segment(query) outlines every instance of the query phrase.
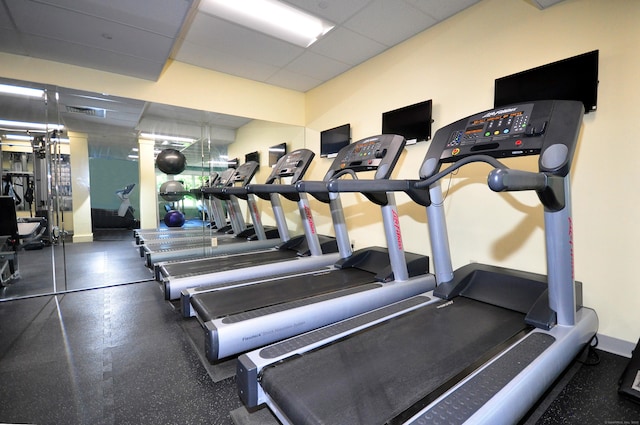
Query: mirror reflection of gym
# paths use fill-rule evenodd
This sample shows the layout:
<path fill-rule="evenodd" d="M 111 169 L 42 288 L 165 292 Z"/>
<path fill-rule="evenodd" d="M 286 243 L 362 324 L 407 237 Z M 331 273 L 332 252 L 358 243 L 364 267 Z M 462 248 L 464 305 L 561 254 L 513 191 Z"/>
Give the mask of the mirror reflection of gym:
<path fill-rule="evenodd" d="M 37 97 L 0 93 L 0 146 L 3 172 L 13 172 L 12 186 L 22 201 L 15 208 L 18 220 L 37 216 L 36 210 L 50 210 L 52 215 L 42 236 L 51 235 L 57 243 L 39 249 L 18 251 L 20 276 L 0 288 L 0 298 L 11 298 L 131 282 L 150 277 L 145 270 L 133 272 L 122 266 L 130 260 L 138 262 L 128 246 L 116 255 L 110 245 L 129 244 L 133 239 L 127 228 L 137 225 L 140 218 L 141 198 L 148 193 L 139 180 L 139 172 L 150 173 L 139 169 L 141 139 L 154 135 L 184 136 L 189 142 L 182 142 L 160 137 L 151 141 L 154 155 L 168 147 L 176 147 L 188 157 L 186 171 L 171 178 L 183 183 L 186 192 L 192 192 L 207 182 L 213 172 L 227 169 L 227 149 L 235 140 L 237 129 L 251 123 L 251 119 L 111 96 L 108 109 L 104 107 L 103 94 L 3 78 L 0 83 L 52 93 L 46 103 L 42 96 Z M 210 219 L 206 205 L 191 193 L 177 201 L 167 202 L 159 196 L 161 186 L 169 177 L 155 169 L 153 194 L 155 219 L 159 225 L 165 214 L 167 204 L 180 209 L 188 220 L 200 219 L 203 236 L 211 231 L 206 222 Z M 83 232 L 78 232 L 78 211 L 89 206 L 91 215 L 89 231 L 97 253 L 90 253 L 86 245 L 78 242 L 85 239 Z M 48 132 L 37 133 L 29 128 L 9 126 L 8 122 L 38 123 L 48 128 Z M 37 159 L 38 154 L 45 154 L 49 151 L 49 164 L 41 171 L 35 169 L 47 161 Z M 271 123 L 283 132 L 282 140 L 291 140 L 291 129 Z M 75 154 L 72 148 L 85 143 L 85 153 Z M 96 216 L 109 217 L 106 223 L 95 220 Z M 48 149 L 33 136 L 45 136 L 39 140 L 48 143 Z M 30 193 L 33 186 L 33 203 L 29 205 Z M 36 174 L 47 176 L 38 182 Z M 21 141 L 10 137 L 23 136 Z"/>

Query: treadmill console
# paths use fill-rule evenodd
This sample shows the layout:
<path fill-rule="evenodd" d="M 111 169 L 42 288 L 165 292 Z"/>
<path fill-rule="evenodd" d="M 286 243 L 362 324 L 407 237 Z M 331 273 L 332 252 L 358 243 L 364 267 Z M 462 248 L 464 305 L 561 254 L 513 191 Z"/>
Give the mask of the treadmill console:
<path fill-rule="evenodd" d="M 217 172 L 213 171 L 212 171 L 209 178 L 208 183 L 206 186 L 207 187 L 215 187 L 219 184 L 218 183 L 220 176 Z"/>
<path fill-rule="evenodd" d="M 234 179 L 236 171 L 235 169 L 231 168 L 229 168 L 221 173 L 216 180 L 214 185 L 210 186 L 213 187 L 217 187 L 219 188 L 229 186 L 233 184 Z"/>
<path fill-rule="evenodd" d="M 397 135 L 384 134 L 363 139 L 346 146 L 339 151 L 330 168 L 324 180 L 327 181 L 332 178 L 338 173 L 348 170 L 355 172 L 368 171 L 376 170 L 375 179 L 388 179 L 405 146 L 405 141 L 404 137 Z"/>
<path fill-rule="evenodd" d="M 315 155 L 314 152 L 308 149 L 298 149 L 287 154 L 280 158 L 272 170 L 270 176 L 266 179 L 266 184 L 272 184 L 278 179 L 285 177 L 292 177 L 292 181 L 291 184 L 295 184 L 306 172 L 312 161 Z"/>
<path fill-rule="evenodd" d="M 420 171 L 420 177 L 424 179 L 438 172 L 443 163 L 451 163 L 472 155 L 486 155 L 498 158 L 532 155 L 540 155 L 540 171 L 559 173 L 566 173 L 574 151 L 582 116 L 576 108 L 581 104 L 576 101 L 557 101 L 551 100 L 510 105 L 482 112 L 463 119 L 442 128 L 436 132 Z"/>
<path fill-rule="evenodd" d="M 247 161 L 236 169 L 233 179 L 233 183 L 241 183 L 242 187 L 248 184 L 256 173 L 259 167 L 258 162 L 254 161 Z"/>

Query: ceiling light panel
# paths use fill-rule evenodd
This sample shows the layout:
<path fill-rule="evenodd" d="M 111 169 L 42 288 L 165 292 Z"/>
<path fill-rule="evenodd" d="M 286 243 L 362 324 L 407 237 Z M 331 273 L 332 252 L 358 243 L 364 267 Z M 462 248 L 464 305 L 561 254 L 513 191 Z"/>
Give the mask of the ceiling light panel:
<path fill-rule="evenodd" d="M 32 97 L 43 98 L 44 94 L 44 90 L 25 87 L 16 86 L 3 84 L 0 84 L 0 93 L 18 95 Z"/>
<path fill-rule="evenodd" d="M 333 28 L 334 25 L 307 13 L 275 0 L 205 0 L 200 5 L 201 11 L 241 25 L 303 47 L 308 47 Z"/>

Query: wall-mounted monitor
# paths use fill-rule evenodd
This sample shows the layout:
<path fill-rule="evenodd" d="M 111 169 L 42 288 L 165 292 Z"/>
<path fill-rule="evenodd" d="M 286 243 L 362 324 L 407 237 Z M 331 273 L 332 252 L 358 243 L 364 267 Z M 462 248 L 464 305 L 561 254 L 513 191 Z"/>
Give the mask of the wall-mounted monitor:
<path fill-rule="evenodd" d="M 331 129 L 325 130 L 320 133 L 320 157 L 335 157 L 340 150 L 351 142 L 351 131 L 350 124 L 345 124 Z"/>
<path fill-rule="evenodd" d="M 287 146 L 285 142 L 269 147 L 268 152 L 268 163 L 270 167 L 275 166 L 279 159 L 287 153 Z"/>
<path fill-rule="evenodd" d="M 496 79 L 494 91 L 494 108 L 514 103 L 547 99 L 558 100 L 578 100 L 584 103 L 586 113 L 597 110 L 598 67 L 599 51 L 595 50 L 590 52 Z"/>
<path fill-rule="evenodd" d="M 417 142 L 430 140 L 431 136 L 432 116 L 432 100 L 428 100 L 383 113 L 382 116 L 382 134 L 395 134 L 403 136 L 406 140 L 406 144 L 412 144 Z"/>
<path fill-rule="evenodd" d="M 253 151 L 255 152 L 252 152 L 245 154 L 245 162 L 254 161 L 260 164 L 260 155 L 258 151 Z"/>

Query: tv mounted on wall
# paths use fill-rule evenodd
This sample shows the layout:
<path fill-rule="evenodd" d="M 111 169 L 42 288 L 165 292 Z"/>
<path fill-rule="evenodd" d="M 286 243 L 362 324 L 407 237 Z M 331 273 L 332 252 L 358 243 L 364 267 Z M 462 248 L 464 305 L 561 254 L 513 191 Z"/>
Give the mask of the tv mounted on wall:
<path fill-rule="evenodd" d="M 407 145 L 422 141 L 428 141 L 431 137 L 432 111 L 432 100 L 428 100 L 383 113 L 382 116 L 382 134 L 397 134 L 403 136 L 406 140 Z"/>
<path fill-rule="evenodd" d="M 514 103 L 547 99 L 558 100 L 578 100 L 584 103 L 586 113 L 597 110 L 598 67 L 599 50 L 589 52 L 496 79 L 494 91 L 494 108 Z"/>
<path fill-rule="evenodd" d="M 325 130 L 320 133 L 320 157 L 335 157 L 336 155 L 341 149 L 349 144 L 351 140 L 351 133 L 350 124 L 345 124 L 331 129 Z"/>
<path fill-rule="evenodd" d="M 269 147 L 268 151 L 268 155 L 269 165 L 271 167 L 275 166 L 279 159 L 287 153 L 287 146 L 285 142 Z"/>
<path fill-rule="evenodd" d="M 245 154 L 245 162 L 254 161 L 260 164 L 260 155 L 258 151 L 253 151 L 255 152 L 252 152 Z"/>

